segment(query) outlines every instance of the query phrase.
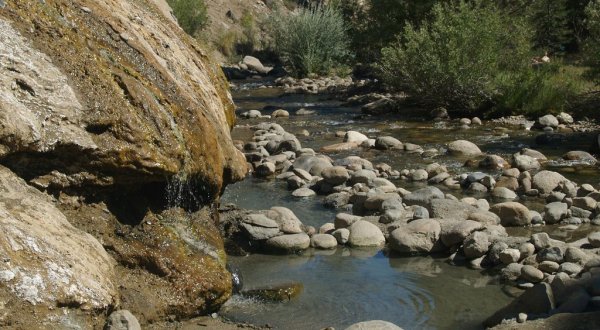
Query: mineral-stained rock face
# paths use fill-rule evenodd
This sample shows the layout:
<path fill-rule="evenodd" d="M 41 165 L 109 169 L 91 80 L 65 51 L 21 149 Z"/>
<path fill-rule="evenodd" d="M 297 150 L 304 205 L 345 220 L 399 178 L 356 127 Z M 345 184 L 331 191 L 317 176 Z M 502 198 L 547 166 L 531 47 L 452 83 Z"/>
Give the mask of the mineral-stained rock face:
<path fill-rule="evenodd" d="M 54 206 L 46 195 L 29 186 L 6 168 L 0 166 L 0 233 L 0 286 L 7 288 L 17 297 L 33 305 L 40 305 L 48 307 L 65 306 L 80 306 L 85 309 L 103 309 L 114 305 L 118 299 L 113 270 L 114 262 L 95 238 L 72 226 L 61 212 Z"/>
<path fill-rule="evenodd" d="M 87 174 L 86 185 L 137 185 L 150 182 L 163 182 L 167 178 L 180 172 L 204 186 L 207 195 L 217 195 L 224 183 L 242 177 L 246 171 L 244 159 L 231 142 L 229 131 L 234 119 L 232 103 L 219 69 L 208 61 L 196 44 L 153 2 L 120 0 L 82 1 L 52 0 L 46 1 L 26 0 L 9 2 L 0 12 L 0 162 L 27 179 L 46 176 L 45 185 L 52 185 L 55 180 L 50 173 L 56 171 L 71 176 Z M 79 180 L 70 180 L 70 185 L 76 185 Z"/>
<path fill-rule="evenodd" d="M 10 313 L 0 313 L 0 325 L 38 325 L 38 321 L 52 328 L 62 328 L 61 321 L 86 328 L 104 323 L 100 315 L 114 308 L 127 308 L 143 322 L 171 316 L 184 317 L 216 310 L 231 295 L 231 278 L 225 267 L 223 243 L 214 225 L 211 209 L 225 184 L 242 178 L 247 172 L 245 158 L 233 145 L 229 134 L 235 118 L 233 104 L 221 71 L 204 54 L 198 44 L 177 26 L 164 0 L 23 0 L 6 2 L 0 10 L 0 306 L 7 306 Z M 57 198 L 53 199 L 38 190 L 46 191 Z M 62 316 L 69 314 L 82 322 Z"/>

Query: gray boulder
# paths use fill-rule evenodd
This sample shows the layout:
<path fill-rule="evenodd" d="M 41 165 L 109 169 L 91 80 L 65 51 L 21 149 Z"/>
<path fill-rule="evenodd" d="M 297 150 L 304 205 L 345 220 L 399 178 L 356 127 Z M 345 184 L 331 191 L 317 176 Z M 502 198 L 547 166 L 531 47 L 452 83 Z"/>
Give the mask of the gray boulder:
<path fill-rule="evenodd" d="M 404 197 L 403 200 L 406 205 L 417 205 L 422 206 L 428 208 L 432 200 L 437 199 L 444 199 L 445 197 L 444 193 L 438 188 L 430 186 L 422 188 L 412 192 Z"/>
<path fill-rule="evenodd" d="M 463 245 L 463 251 L 467 259 L 473 259 L 481 257 L 485 255 L 489 249 L 490 243 L 488 238 L 488 234 L 480 231 L 475 231 L 464 240 Z"/>
<path fill-rule="evenodd" d="M 459 156 L 474 156 L 481 155 L 482 153 L 478 146 L 471 142 L 466 140 L 456 140 L 448 144 L 448 153 L 452 155 Z"/>
<path fill-rule="evenodd" d="M 531 222 L 531 216 L 528 208 L 525 206 L 517 202 L 507 202 L 494 205 L 489 210 L 499 216 L 501 220 L 501 224 L 504 226 L 520 226 L 529 225 Z"/>
<path fill-rule="evenodd" d="M 332 249 L 337 247 L 338 243 L 337 239 L 333 235 L 327 234 L 314 234 L 310 239 L 310 245 L 315 248 L 320 249 Z"/>
<path fill-rule="evenodd" d="M 346 328 L 345 330 L 401 330 L 403 329 L 389 322 L 380 320 L 373 320 L 371 321 L 367 321 L 356 323 Z"/>
<path fill-rule="evenodd" d="M 554 202 L 544 205 L 544 221 L 549 224 L 554 224 L 559 222 L 563 219 L 567 217 L 568 213 L 568 206 L 566 203 L 558 202 Z"/>
<path fill-rule="evenodd" d="M 405 254 L 419 254 L 435 252 L 441 250 L 440 242 L 439 241 L 441 230 L 440 223 L 435 219 L 418 219 L 410 222 L 406 225 L 396 229 L 391 233 L 389 238 L 390 248 L 397 252 Z"/>
<path fill-rule="evenodd" d="M 532 181 L 532 187 L 537 190 L 542 194 L 546 195 L 557 189 L 561 183 L 564 183 L 568 181 L 565 177 L 560 174 L 556 172 L 544 170 L 539 172 L 533 176 Z"/>
<path fill-rule="evenodd" d="M 294 234 L 284 235 L 273 237 L 267 240 L 266 243 L 267 246 L 276 251 L 282 251 L 290 253 L 298 251 L 307 249 L 310 245 L 311 240 L 309 236 L 303 232 L 299 234 Z"/>
<path fill-rule="evenodd" d="M 272 207 L 267 213 L 267 217 L 273 220 L 278 224 L 281 231 L 286 234 L 295 234 L 303 232 L 302 227 L 302 223 L 290 209 L 283 207 Z"/>
<path fill-rule="evenodd" d="M 111 313 L 106 322 L 104 330 L 141 330 L 141 327 L 137 319 L 130 311 L 126 310 L 120 310 Z"/>
<path fill-rule="evenodd" d="M 332 166 L 334 167 L 329 167 L 322 170 L 320 176 L 322 176 L 325 181 L 335 186 L 345 183 L 350 177 L 349 173 L 344 167 L 338 166 Z"/>
<path fill-rule="evenodd" d="M 275 221 L 262 214 L 250 214 L 243 219 L 241 225 L 245 230 L 250 239 L 255 240 L 265 240 L 280 234 L 279 224 Z"/>
<path fill-rule="evenodd" d="M 352 246 L 356 247 L 379 246 L 383 245 L 385 242 L 385 238 L 383 234 L 379 228 L 375 225 L 369 222 L 362 220 L 360 220 L 353 223 L 349 228 L 350 234 L 348 239 L 348 243 Z"/>
<path fill-rule="evenodd" d="M 383 137 L 378 137 L 375 142 L 375 148 L 380 150 L 397 149 L 402 149 L 403 147 L 403 143 L 398 140 L 397 139 L 390 136 L 381 136 Z"/>
<path fill-rule="evenodd" d="M 493 315 L 484 321 L 484 326 L 491 327 L 500 324 L 504 320 L 515 319 L 519 313 L 534 314 L 546 314 L 556 307 L 551 287 L 548 283 L 539 283 L 528 289 L 511 303 L 498 311 Z"/>

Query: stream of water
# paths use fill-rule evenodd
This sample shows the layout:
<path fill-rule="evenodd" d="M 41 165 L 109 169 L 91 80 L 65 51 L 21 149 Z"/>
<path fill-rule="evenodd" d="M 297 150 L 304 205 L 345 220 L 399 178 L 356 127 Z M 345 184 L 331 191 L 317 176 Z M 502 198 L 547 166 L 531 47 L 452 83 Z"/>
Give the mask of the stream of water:
<path fill-rule="evenodd" d="M 277 256 L 256 254 L 246 257 L 230 257 L 230 261 L 239 267 L 245 279 L 245 287 L 249 288 L 292 281 L 302 283 L 305 289 L 299 297 L 283 303 L 264 303 L 236 296 L 224 306 L 220 313 L 234 320 L 253 323 L 258 325 L 269 324 L 278 329 L 319 329 L 330 326 L 341 329 L 355 322 L 374 319 L 387 320 L 406 329 L 479 329 L 484 319 L 511 300 L 497 279 L 480 271 L 449 265 L 445 260 L 428 257 L 400 258 L 389 257 L 376 250 L 352 249 L 339 247 L 332 251 L 319 251 L 310 249 L 299 255 Z M 490 154 L 497 154 L 505 158 L 525 147 L 535 148 L 550 157 L 556 157 L 569 150 L 582 150 L 582 146 L 591 144 L 591 136 L 584 134 L 571 134 L 566 142 L 560 145 L 536 146 L 534 140 L 537 133 L 523 130 L 504 130 L 489 124 L 464 130 L 453 124 L 438 125 L 428 121 L 405 120 L 401 116 L 381 118 L 359 118 L 360 108 L 342 107 L 339 101 L 329 99 L 324 96 L 284 95 L 277 89 L 241 88 L 233 93 L 239 113 L 252 109 L 287 109 L 292 115 L 289 119 L 276 119 L 288 132 L 297 133 L 304 129 L 311 133 L 308 137 L 298 136 L 303 146 L 317 150 L 323 146 L 341 142 L 333 133 L 337 131 L 357 130 L 370 136 L 391 135 L 403 142 L 411 142 L 427 148 L 443 149 L 445 143 L 458 139 L 468 139 Z M 325 223 L 333 221 L 336 211 L 324 208 L 321 203 L 322 197 L 299 199 L 292 197 L 283 181 L 249 178 L 244 181 L 228 186 L 222 198 L 222 203 L 233 203 L 242 208 L 259 210 L 281 205 L 292 210 L 304 224 L 319 227 Z M 383 161 L 395 169 L 418 168 L 434 161 L 445 165 L 455 173 L 475 170 L 463 167 L 463 161 L 441 155 L 431 159 L 424 159 L 419 156 L 397 152 L 355 149 L 351 151 L 330 155 L 334 159 L 354 155 L 368 159 L 375 164 Z M 598 178 L 598 168 L 554 161 L 551 169 L 560 172 L 574 181 L 592 183 L 590 177 Z M 240 120 L 240 126 L 233 130 L 233 139 L 249 140 L 253 132 L 243 125 L 255 124 L 263 120 Z M 316 110 L 316 115 L 294 117 L 293 112 L 300 108 Z M 412 190 L 420 185 L 396 180 L 396 186 Z M 539 210 L 544 205 L 535 200 L 526 201 L 530 208 Z M 554 236 L 566 235 L 558 229 L 547 226 L 546 231 L 554 231 Z M 515 233 L 526 235 L 533 229 L 515 229 Z M 576 237 L 578 232 L 569 232 L 570 236 Z M 461 192 L 450 192 L 460 197 Z"/>

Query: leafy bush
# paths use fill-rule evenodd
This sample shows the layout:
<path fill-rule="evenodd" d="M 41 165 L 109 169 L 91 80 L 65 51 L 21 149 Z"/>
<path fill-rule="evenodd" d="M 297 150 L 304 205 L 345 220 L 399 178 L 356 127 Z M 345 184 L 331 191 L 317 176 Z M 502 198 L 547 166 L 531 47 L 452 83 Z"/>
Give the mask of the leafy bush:
<path fill-rule="evenodd" d="M 177 20 L 182 29 L 191 36 L 195 36 L 198 32 L 208 24 L 207 8 L 203 0 L 167 0 L 169 5 L 170 5 Z"/>
<path fill-rule="evenodd" d="M 577 95 L 585 91 L 587 83 L 582 79 L 580 69 L 570 66 L 564 66 L 559 63 L 551 63 L 537 66 L 531 70 L 526 70 L 520 73 L 499 77 L 499 83 L 502 87 L 503 93 L 496 101 L 495 110 L 500 114 L 508 114 L 517 110 L 522 113 L 532 116 L 539 116 L 549 113 L 556 113 L 566 110 Z"/>
<path fill-rule="evenodd" d="M 589 35 L 585 45 L 585 52 L 586 62 L 590 67 L 586 75 L 593 80 L 596 84 L 600 84 L 600 0 L 594 0 L 587 5 L 586 12 L 586 24 L 589 31 Z"/>
<path fill-rule="evenodd" d="M 460 110 L 475 110 L 487 105 L 492 105 L 495 99 L 504 92 L 501 88 L 505 88 L 516 81 L 506 81 L 508 77 L 516 77 L 520 72 L 530 69 L 530 59 L 529 55 L 531 35 L 530 30 L 521 20 L 511 19 L 493 5 L 485 5 L 480 1 L 460 1 L 454 4 L 436 4 L 431 11 L 431 21 L 424 21 L 419 29 L 408 23 L 400 40 L 382 50 L 382 59 L 379 67 L 381 72 L 383 81 L 390 86 L 408 91 L 430 105 L 441 105 Z"/>
<path fill-rule="evenodd" d="M 318 8 L 309 9 L 303 8 L 289 15 L 276 14 L 271 26 L 274 50 L 286 67 L 296 76 L 305 76 L 313 74 L 325 75 L 343 64 L 349 58 L 349 41 L 343 19 L 339 12 L 328 6 L 322 6 Z"/>

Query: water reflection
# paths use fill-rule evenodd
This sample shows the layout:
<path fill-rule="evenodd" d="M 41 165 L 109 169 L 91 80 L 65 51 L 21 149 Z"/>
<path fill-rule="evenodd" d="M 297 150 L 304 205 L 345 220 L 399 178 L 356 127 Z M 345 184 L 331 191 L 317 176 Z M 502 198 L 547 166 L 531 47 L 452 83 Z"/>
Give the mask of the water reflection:
<path fill-rule="evenodd" d="M 496 309 L 509 301 L 498 285 L 492 285 L 492 279 L 467 269 L 448 265 L 443 260 L 430 258 L 389 258 L 379 252 L 369 257 L 373 251 L 361 250 L 358 259 L 352 250 L 350 256 L 344 256 L 344 249 L 339 248 L 331 255 L 326 256 L 308 250 L 304 255 L 282 256 L 254 255 L 247 257 L 232 257 L 231 261 L 239 266 L 246 279 L 245 287 L 257 287 L 293 281 L 303 283 L 304 291 L 301 296 L 288 302 L 276 304 L 251 301 L 236 297 L 227 303 L 220 313 L 235 320 L 252 322 L 256 324 L 268 323 L 279 329 L 316 329 L 328 326 L 343 328 L 352 323 L 368 319 L 383 319 L 397 324 L 406 329 L 478 329 L 482 320 Z"/>

